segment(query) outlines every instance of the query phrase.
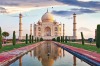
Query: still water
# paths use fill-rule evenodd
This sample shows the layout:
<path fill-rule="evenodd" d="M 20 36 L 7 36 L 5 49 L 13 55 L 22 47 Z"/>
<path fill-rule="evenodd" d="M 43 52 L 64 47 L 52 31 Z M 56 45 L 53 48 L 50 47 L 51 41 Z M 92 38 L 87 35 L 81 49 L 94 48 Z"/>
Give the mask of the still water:
<path fill-rule="evenodd" d="M 52 43 L 53 42 L 47 42 L 45 43 L 40 45 L 33 50 L 29 52 L 28 53 L 21 57 L 17 60 L 11 64 L 9 65 L 12 66 L 91 66 L 89 65 L 83 61 L 77 58 L 66 51 Z"/>

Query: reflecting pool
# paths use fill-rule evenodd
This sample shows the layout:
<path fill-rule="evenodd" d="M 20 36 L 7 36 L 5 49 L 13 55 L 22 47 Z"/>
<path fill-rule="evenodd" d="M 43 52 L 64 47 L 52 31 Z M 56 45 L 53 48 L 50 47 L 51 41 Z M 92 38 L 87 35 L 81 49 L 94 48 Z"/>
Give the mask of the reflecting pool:
<path fill-rule="evenodd" d="M 49 41 L 45 43 L 40 45 L 33 50 L 29 52 L 23 56 L 21 57 L 17 60 L 11 64 L 9 65 L 12 66 L 91 66 L 89 65 L 83 61 L 77 58 L 66 51 L 61 48 L 57 46 L 51 42 L 50 43 Z"/>

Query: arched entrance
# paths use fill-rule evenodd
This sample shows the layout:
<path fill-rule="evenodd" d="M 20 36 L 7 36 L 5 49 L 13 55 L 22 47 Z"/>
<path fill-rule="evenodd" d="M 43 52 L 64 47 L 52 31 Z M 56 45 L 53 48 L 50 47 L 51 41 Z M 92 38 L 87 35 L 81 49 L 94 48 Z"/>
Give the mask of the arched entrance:
<path fill-rule="evenodd" d="M 45 36 L 51 36 L 51 28 L 50 27 L 46 27 L 45 30 Z"/>

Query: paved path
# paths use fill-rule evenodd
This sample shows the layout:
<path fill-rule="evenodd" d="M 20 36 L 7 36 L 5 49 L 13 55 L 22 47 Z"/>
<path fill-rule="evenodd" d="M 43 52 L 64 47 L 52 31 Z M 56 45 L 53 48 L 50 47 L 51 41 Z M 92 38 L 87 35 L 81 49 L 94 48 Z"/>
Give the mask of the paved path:
<path fill-rule="evenodd" d="M 83 49 L 70 46 L 56 42 L 55 43 L 61 46 L 63 46 L 73 51 L 77 52 L 90 58 L 94 60 L 95 61 L 99 62 L 100 64 L 100 54 L 95 52 L 93 52 Z"/>
<path fill-rule="evenodd" d="M 33 49 L 42 43 L 43 42 L 39 42 L 39 43 L 34 44 L 20 48 L 12 50 L 8 52 L 6 52 L 0 53 L 0 66 L 4 66 L 10 62 L 14 60 L 20 56 L 24 54 Z"/>

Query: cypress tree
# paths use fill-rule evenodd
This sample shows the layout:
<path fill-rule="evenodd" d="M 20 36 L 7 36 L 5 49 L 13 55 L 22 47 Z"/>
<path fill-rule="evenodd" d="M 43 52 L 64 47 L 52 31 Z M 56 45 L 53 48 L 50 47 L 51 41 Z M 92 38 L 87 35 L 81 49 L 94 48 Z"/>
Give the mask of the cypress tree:
<path fill-rule="evenodd" d="M 32 38 L 30 34 L 29 38 L 30 36 L 29 43 L 33 43 L 31 41 L 31 39 Z"/>
<path fill-rule="evenodd" d="M 60 42 L 60 37 L 57 37 L 57 42 Z"/>
<path fill-rule="evenodd" d="M 32 35 L 32 44 L 34 41 L 34 37 Z"/>
<path fill-rule="evenodd" d="M 98 26 L 97 24 L 97 28 L 96 39 L 96 47 L 99 48 L 100 48 L 100 23 Z"/>
<path fill-rule="evenodd" d="M 65 36 L 65 43 L 67 43 L 67 36 Z"/>
<path fill-rule="evenodd" d="M 37 42 L 39 42 L 39 38 L 37 36 Z"/>
<path fill-rule="evenodd" d="M 12 40 L 14 46 L 16 43 L 16 38 L 15 31 L 13 31 L 13 42 Z"/>
<path fill-rule="evenodd" d="M 84 39 L 83 32 L 81 32 L 81 33 L 82 45 L 84 45 Z"/>
<path fill-rule="evenodd" d="M 2 30 L 0 26 L 0 50 L 2 47 Z"/>
<path fill-rule="evenodd" d="M 43 38 L 41 36 L 40 41 L 43 41 Z"/>
<path fill-rule="evenodd" d="M 28 44 L 28 34 L 26 34 L 26 44 Z"/>
<path fill-rule="evenodd" d="M 62 36 L 62 42 L 64 42 L 64 36 Z"/>
<path fill-rule="evenodd" d="M 56 41 L 55 37 L 54 39 L 53 37 L 52 41 Z"/>
<path fill-rule="evenodd" d="M 36 37 L 35 38 L 35 42 L 37 42 Z"/>
<path fill-rule="evenodd" d="M 61 36 L 61 42 L 63 42 L 63 36 Z"/>

